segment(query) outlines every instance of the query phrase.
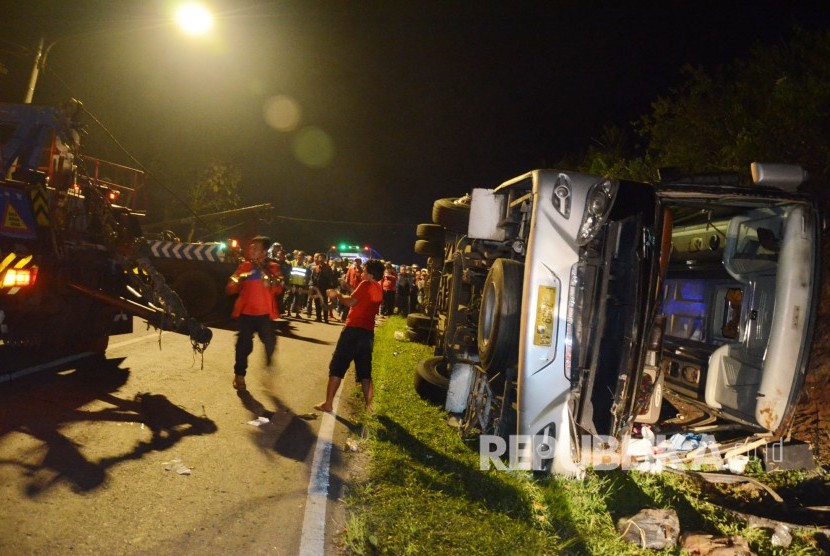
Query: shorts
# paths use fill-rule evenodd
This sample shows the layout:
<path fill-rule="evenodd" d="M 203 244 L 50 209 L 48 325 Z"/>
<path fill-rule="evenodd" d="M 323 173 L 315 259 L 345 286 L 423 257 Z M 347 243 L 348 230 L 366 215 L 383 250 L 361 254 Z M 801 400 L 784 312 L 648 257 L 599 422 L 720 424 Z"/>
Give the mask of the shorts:
<path fill-rule="evenodd" d="M 343 379 L 352 361 L 354 361 L 358 381 L 371 379 L 372 358 L 374 335 L 374 331 L 367 330 L 359 327 L 345 327 L 341 333 L 329 366 L 329 375 Z"/>

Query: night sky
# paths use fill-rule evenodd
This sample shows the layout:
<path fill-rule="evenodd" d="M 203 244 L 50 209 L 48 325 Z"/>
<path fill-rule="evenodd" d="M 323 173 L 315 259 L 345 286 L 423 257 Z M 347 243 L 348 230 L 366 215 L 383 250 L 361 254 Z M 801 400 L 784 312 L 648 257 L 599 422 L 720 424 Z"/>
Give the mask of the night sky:
<path fill-rule="evenodd" d="M 475 187 L 491 187 L 533 168 L 553 166 L 565 156 L 583 151 L 606 125 L 624 126 L 649 110 L 650 102 L 682 83 L 684 63 L 711 69 L 747 54 L 754 43 L 784 44 L 795 25 L 812 30 L 830 30 L 830 1 L 560 2 L 309 1 L 271 2 L 245 0 L 209 2 L 220 18 L 209 40 L 187 37 L 165 21 L 174 2 L 157 0 L 130 1 L 0 0 L 0 62 L 8 71 L 0 76 L 0 102 L 19 102 L 23 97 L 33 61 L 20 47 L 33 51 L 41 35 L 54 44 L 34 95 L 36 104 L 54 104 L 73 96 L 81 100 L 131 156 L 149 170 L 157 204 L 147 221 L 161 220 L 177 203 L 162 190 L 169 187 L 183 198 L 196 170 L 212 161 L 231 162 L 242 170 L 242 204 L 271 203 L 277 208 L 273 219 L 255 226 L 289 247 L 315 251 L 339 241 L 368 244 L 395 262 L 424 262 L 412 252 L 416 224 L 430 221 L 433 199 L 460 195 Z M 90 120 L 83 150 L 87 154 L 135 166 L 105 132 Z"/>

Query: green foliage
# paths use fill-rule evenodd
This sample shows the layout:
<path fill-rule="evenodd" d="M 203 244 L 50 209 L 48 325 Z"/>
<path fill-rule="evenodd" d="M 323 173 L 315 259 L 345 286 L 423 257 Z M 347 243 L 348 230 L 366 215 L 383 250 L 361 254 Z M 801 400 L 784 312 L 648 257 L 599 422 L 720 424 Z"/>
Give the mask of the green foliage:
<path fill-rule="evenodd" d="M 685 67 L 686 81 L 668 96 L 654 100 L 650 114 L 642 116 L 633 126 L 644 147 L 631 146 L 634 142 L 622 132 L 605 130 L 595 146 L 588 150 L 580 165 L 581 169 L 623 178 L 654 179 L 658 167 L 676 167 L 686 172 L 735 171 L 747 176 L 752 161 L 799 163 L 810 171 L 819 183 L 830 177 L 830 128 L 826 124 L 830 119 L 830 33 L 813 33 L 797 30 L 787 45 L 756 45 L 747 61 L 736 61 L 711 76 L 699 67 Z"/>
<path fill-rule="evenodd" d="M 201 170 L 195 182 L 188 191 L 188 198 L 191 210 L 198 215 L 203 215 L 214 212 L 237 208 L 240 202 L 239 189 L 242 174 L 238 168 L 230 164 L 218 163 L 213 163 Z M 196 220 L 191 223 L 187 241 L 193 241 L 196 227 Z"/>
<path fill-rule="evenodd" d="M 194 212 L 201 214 L 229 209 L 237 207 L 240 201 L 238 190 L 241 182 L 241 171 L 233 165 L 221 163 L 213 163 L 200 171 L 196 181 L 188 191 L 188 198 Z"/>

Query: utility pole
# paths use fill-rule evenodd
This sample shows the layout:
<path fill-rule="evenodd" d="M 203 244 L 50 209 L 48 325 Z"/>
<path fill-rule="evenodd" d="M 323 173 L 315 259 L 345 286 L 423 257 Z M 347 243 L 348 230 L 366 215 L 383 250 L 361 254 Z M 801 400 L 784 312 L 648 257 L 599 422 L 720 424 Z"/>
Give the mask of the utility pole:
<path fill-rule="evenodd" d="M 25 97 L 23 102 L 26 104 L 31 104 L 41 65 L 41 61 L 43 56 L 44 38 L 41 36 L 35 57 L 29 83 Z"/>

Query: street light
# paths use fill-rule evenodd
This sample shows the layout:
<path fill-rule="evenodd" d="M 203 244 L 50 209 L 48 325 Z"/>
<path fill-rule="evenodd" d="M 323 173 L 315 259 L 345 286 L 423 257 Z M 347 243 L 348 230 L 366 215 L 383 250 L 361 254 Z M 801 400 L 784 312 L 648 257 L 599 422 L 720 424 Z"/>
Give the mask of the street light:
<path fill-rule="evenodd" d="M 213 28 L 213 17 L 210 11 L 204 6 L 195 2 L 191 2 L 181 6 L 176 10 L 175 21 L 184 32 L 192 36 L 207 34 Z M 44 48 L 45 40 L 41 36 L 37 49 L 27 91 L 23 102 L 29 105 L 32 101 L 35 88 L 40 72 L 45 68 L 48 55 L 52 48 L 59 42 L 68 37 L 62 37 L 55 40 Z M 103 33 L 109 33 L 113 30 L 107 30 Z"/>
<path fill-rule="evenodd" d="M 213 26 L 213 17 L 209 10 L 203 5 L 196 3 L 189 3 L 183 5 L 176 10 L 176 20 L 179 25 L 187 34 L 194 35 L 203 35 L 211 30 Z"/>

